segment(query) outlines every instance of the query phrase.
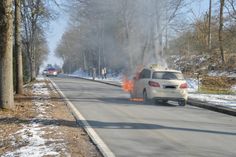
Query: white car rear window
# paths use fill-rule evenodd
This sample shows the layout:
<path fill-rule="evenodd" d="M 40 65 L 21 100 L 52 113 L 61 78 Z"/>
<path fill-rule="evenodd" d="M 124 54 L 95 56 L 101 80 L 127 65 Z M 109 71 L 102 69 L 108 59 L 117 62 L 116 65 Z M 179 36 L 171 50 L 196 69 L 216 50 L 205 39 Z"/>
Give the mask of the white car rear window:
<path fill-rule="evenodd" d="M 173 72 L 153 72 L 152 79 L 159 79 L 174 80 L 184 80 L 184 78 L 182 74 L 183 73 Z"/>

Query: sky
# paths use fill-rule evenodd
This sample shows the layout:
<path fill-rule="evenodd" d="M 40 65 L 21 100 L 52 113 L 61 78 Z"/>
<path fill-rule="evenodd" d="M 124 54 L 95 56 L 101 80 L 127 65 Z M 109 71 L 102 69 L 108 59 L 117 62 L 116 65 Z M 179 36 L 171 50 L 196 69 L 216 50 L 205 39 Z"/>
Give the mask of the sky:
<path fill-rule="evenodd" d="M 48 43 L 49 50 L 49 54 L 46 61 L 44 61 L 42 68 L 45 68 L 48 64 L 52 64 L 52 65 L 56 64 L 60 66 L 62 66 L 63 62 L 61 59 L 55 56 L 55 50 L 61 38 L 67 27 L 68 21 L 68 15 L 65 11 L 60 8 L 56 7 L 56 11 L 60 13 L 56 19 L 56 20 L 51 21 L 49 25 L 48 30 L 46 30 L 46 36 Z"/>
<path fill-rule="evenodd" d="M 69 16 L 66 12 L 67 11 L 60 9 L 62 8 L 55 7 L 54 9 L 58 12 L 59 12 L 58 18 L 55 20 L 50 22 L 48 30 L 46 30 L 46 35 L 48 43 L 49 49 L 49 55 L 47 59 L 44 63 L 42 67 L 43 70 L 47 65 L 48 64 L 52 64 L 52 65 L 56 64 L 62 66 L 63 62 L 61 59 L 56 57 L 55 54 L 55 50 L 61 38 L 67 27 Z M 192 5 L 193 11 L 196 17 L 200 16 L 202 12 L 207 10 L 208 8 L 208 2 L 210 0 L 196 0 Z M 214 2 L 214 0 L 213 0 L 213 4 Z M 194 16 L 193 14 L 192 16 Z"/>

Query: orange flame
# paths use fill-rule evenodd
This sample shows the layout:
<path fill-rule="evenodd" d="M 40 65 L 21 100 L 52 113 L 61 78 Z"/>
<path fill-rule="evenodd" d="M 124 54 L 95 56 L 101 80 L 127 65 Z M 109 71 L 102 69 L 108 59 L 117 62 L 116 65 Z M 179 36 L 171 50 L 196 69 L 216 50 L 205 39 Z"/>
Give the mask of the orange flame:
<path fill-rule="evenodd" d="M 135 102 L 143 102 L 143 98 L 131 98 L 128 100 Z"/>
<path fill-rule="evenodd" d="M 126 92 L 131 92 L 133 89 L 133 80 L 128 80 L 127 76 L 126 78 L 125 76 L 122 83 L 122 89 Z"/>
<path fill-rule="evenodd" d="M 129 93 L 133 91 L 134 85 L 134 81 L 132 80 L 130 80 L 126 77 L 125 76 L 122 82 L 122 87 L 123 91 L 128 92 L 129 92 Z M 143 98 L 130 98 L 129 101 L 138 102 L 142 102 L 143 100 Z"/>

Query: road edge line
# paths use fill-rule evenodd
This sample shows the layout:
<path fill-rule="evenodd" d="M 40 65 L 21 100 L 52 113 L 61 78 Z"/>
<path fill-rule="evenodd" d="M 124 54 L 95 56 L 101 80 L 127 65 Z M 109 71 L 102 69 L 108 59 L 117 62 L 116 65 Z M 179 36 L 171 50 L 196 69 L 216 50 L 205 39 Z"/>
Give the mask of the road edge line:
<path fill-rule="evenodd" d="M 65 101 L 67 104 L 67 105 L 71 111 L 74 115 L 76 119 L 76 120 L 80 121 L 83 125 L 83 127 L 95 145 L 104 157 L 115 157 L 114 153 L 109 149 L 109 148 L 98 135 L 95 131 L 89 124 L 79 111 L 76 108 L 73 103 L 71 103 L 69 99 L 65 96 L 57 85 L 50 79 L 49 79 L 52 84 L 54 87 Z"/>

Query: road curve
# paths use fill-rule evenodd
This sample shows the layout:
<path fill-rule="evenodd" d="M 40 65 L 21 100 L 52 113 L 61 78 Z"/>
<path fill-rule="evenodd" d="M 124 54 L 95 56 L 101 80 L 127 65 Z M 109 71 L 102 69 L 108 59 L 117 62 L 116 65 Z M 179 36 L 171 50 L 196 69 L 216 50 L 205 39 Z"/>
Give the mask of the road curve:
<path fill-rule="evenodd" d="M 128 99 L 128 94 L 124 93 L 120 88 L 99 83 L 79 79 L 67 78 L 51 78 L 64 94 L 75 106 L 85 118 L 89 124 L 117 157 L 143 157 L 147 156 L 154 157 L 172 157 L 188 157 L 193 156 L 200 157 L 236 157 L 236 121 L 235 117 L 191 106 L 181 107 L 174 104 L 156 105 L 145 105 L 140 102 L 130 102 Z"/>

